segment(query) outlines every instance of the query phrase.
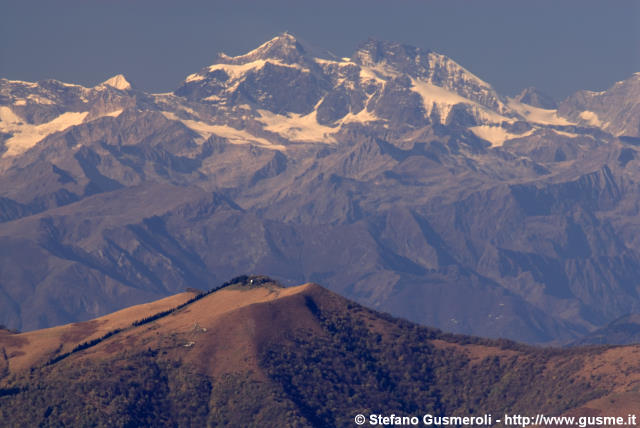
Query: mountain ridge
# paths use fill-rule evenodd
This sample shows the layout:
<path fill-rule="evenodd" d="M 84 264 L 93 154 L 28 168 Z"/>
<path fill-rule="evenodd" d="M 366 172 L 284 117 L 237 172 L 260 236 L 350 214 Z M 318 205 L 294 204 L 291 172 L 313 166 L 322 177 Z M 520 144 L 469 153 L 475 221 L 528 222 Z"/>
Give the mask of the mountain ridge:
<path fill-rule="evenodd" d="M 118 424 L 157 425 L 161 420 L 180 424 L 188 419 L 201 425 L 248 425 L 265 421 L 304 426 L 351 426 L 354 414 L 363 413 L 474 415 L 540 411 L 548 415 L 623 415 L 639 410 L 633 385 L 637 380 L 637 346 L 586 348 L 566 350 L 536 348 L 502 340 L 491 340 L 447 334 L 372 311 L 347 300 L 314 283 L 284 289 L 265 277 L 243 276 L 210 293 L 197 295 L 174 310 L 144 319 L 95 343 L 89 342 L 61 360 L 53 356 L 49 364 L 11 369 L 26 340 L 34 340 L 37 332 L 0 337 L 10 374 L 0 366 L 0 413 L 15 425 L 28 421 L 83 424 L 108 421 Z M 148 311 L 148 304 L 129 313 L 112 314 L 112 325 Z M 99 387 L 100 395 L 88 393 L 78 386 Z M 67 331 L 67 341 L 84 340 Z M 251 412 L 236 411 L 249 405 Z"/>

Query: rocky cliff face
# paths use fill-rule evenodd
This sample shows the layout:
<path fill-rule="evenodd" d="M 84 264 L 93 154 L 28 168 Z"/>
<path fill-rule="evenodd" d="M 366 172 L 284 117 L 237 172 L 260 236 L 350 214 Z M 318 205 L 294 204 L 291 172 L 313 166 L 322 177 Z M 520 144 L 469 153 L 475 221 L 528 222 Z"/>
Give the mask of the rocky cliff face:
<path fill-rule="evenodd" d="M 135 90 L 121 75 L 91 89 L 52 81 L 34 83 L 0 80 L 0 144 L 4 150 L 0 163 L 0 323 L 26 330 L 79 320 L 191 287 L 207 288 L 231 276 L 251 272 L 268 274 L 287 282 L 318 281 L 367 305 L 447 330 L 537 342 L 569 340 L 639 308 L 638 161 L 634 134 L 578 118 L 588 111 L 565 100 L 557 110 L 532 91 L 513 99 L 497 94 L 490 85 L 441 54 L 391 42 L 365 41 L 350 58 L 336 58 L 285 33 L 241 57 L 220 56 L 214 64 L 186 78 L 172 94 L 150 94 Z M 632 91 L 625 99 L 602 97 L 613 119 L 620 104 L 635 102 Z M 638 119 L 632 113 L 623 123 Z"/>

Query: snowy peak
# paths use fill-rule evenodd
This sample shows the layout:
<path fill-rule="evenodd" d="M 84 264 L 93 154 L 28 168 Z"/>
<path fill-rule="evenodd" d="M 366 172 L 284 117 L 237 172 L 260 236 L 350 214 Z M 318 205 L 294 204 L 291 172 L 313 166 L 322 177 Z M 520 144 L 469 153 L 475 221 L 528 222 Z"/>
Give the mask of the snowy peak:
<path fill-rule="evenodd" d="M 122 75 L 118 75 L 92 88 L 49 79 L 42 80 L 37 83 L 0 79 L 0 158 L 13 157 L 22 154 L 49 136 L 58 132 L 62 132 L 72 127 L 104 117 L 115 117 L 134 103 L 131 94 L 124 92 L 132 87 Z"/>
<path fill-rule="evenodd" d="M 387 66 L 388 68 L 411 77 L 426 80 L 432 83 L 443 87 L 447 84 L 460 83 L 471 84 L 491 90 L 491 86 L 446 56 L 432 51 L 394 42 L 370 39 L 360 45 L 352 57 L 354 62 L 360 66 L 367 67 Z"/>
<path fill-rule="evenodd" d="M 235 64 L 244 64 L 258 60 L 273 59 L 278 59 L 287 64 L 298 62 L 301 56 L 305 55 L 305 51 L 301 44 L 299 44 L 295 37 L 287 33 L 284 33 L 264 43 L 257 48 L 245 54 L 234 57 L 229 56 L 223 53 L 219 54 L 218 59 L 218 63 Z"/>
<path fill-rule="evenodd" d="M 205 103 L 215 109 L 216 120 L 235 117 L 241 113 L 246 120 L 256 120 L 259 126 L 287 141 L 333 141 L 344 125 L 373 122 L 396 129 L 416 130 L 437 123 L 441 125 L 462 124 L 466 127 L 490 125 L 495 127 L 506 121 L 511 122 L 519 115 L 506 105 L 507 100 L 498 95 L 491 86 L 446 56 L 428 50 L 393 42 L 369 40 L 360 45 L 352 57 L 339 59 L 328 53 L 317 50 L 288 33 L 283 33 L 244 55 L 232 57 L 221 53 L 216 63 L 188 76 L 174 94 L 191 102 Z"/>
<path fill-rule="evenodd" d="M 245 54 L 234 57 L 229 56 L 223 53 L 219 54 L 217 63 L 232 64 L 244 64 L 261 60 L 276 60 L 286 64 L 300 64 L 305 62 L 314 57 L 329 59 L 335 59 L 334 55 L 328 52 L 312 46 L 308 43 L 302 40 L 297 38 L 289 33 L 285 32 L 264 43 L 257 48 Z"/>
<path fill-rule="evenodd" d="M 132 88 L 131 85 L 121 73 L 110 78 L 99 85 L 100 86 L 108 86 L 120 90 L 129 90 Z"/>
<path fill-rule="evenodd" d="M 549 127 L 565 136 L 576 135 L 576 127 L 600 128 L 616 135 L 637 136 L 640 132 L 640 72 L 602 92 L 582 91 L 564 102 L 556 110 L 554 100 L 530 87 L 513 99 L 500 96 L 490 85 L 445 55 L 429 50 L 393 42 L 370 39 L 361 44 L 350 58 L 337 58 L 328 52 L 317 49 L 288 33 L 282 33 L 244 55 L 232 56 L 220 54 L 216 62 L 189 76 L 172 94 L 147 94 L 130 91 L 132 86 L 121 73 L 90 89 L 49 79 L 34 83 L 0 79 L 0 154 L 17 155 L 37 144 L 49 135 L 104 117 L 119 117 L 120 113 L 134 107 L 139 111 L 157 111 L 169 120 L 179 122 L 196 134 L 199 143 L 213 136 L 224 138 L 231 144 L 251 144 L 283 151 L 293 143 L 319 143 L 336 144 L 361 132 L 383 132 L 385 137 L 406 142 L 445 127 L 452 133 L 471 133 L 495 146 L 509 145 L 510 140 L 545 134 Z"/>
<path fill-rule="evenodd" d="M 489 84 L 476 76 L 446 56 L 432 51 L 392 42 L 370 39 L 359 46 L 352 58 L 354 62 L 364 68 L 373 69 L 377 74 L 381 73 L 390 76 L 404 75 L 428 85 L 439 87 L 504 115 L 506 110 L 502 99 Z"/>
<path fill-rule="evenodd" d="M 349 108 L 338 106 L 328 115 L 336 119 L 350 112 L 357 113 L 363 100 L 370 97 L 371 83 L 381 92 L 390 81 L 406 87 L 419 86 L 424 89 L 425 85 L 437 87 L 435 91 L 445 96 L 447 106 L 452 99 L 459 103 L 469 102 L 503 115 L 508 114 L 504 101 L 491 86 L 446 56 L 431 51 L 397 43 L 370 39 L 360 45 L 352 57 L 340 59 L 329 53 L 315 48 L 288 33 L 283 33 L 244 55 L 232 57 L 221 53 L 216 63 L 188 76 L 175 94 L 193 100 L 201 100 L 219 105 L 228 105 L 231 99 L 250 105 L 257 105 L 273 112 L 310 113 L 310 103 L 318 103 L 327 91 L 331 99 L 349 99 Z M 272 106 L 266 100 L 280 98 L 275 92 L 284 90 L 295 82 L 297 86 L 296 93 L 307 91 L 305 105 L 292 110 L 284 106 Z M 432 100 L 430 96 L 426 110 L 431 111 Z M 438 87 L 452 94 L 445 94 Z"/>
<path fill-rule="evenodd" d="M 327 76 L 319 65 L 319 61 L 334 61 L 334 56 L 328 52 L 317 49 L 287 33 L 283 33 L 244 55 L 232 57 L 221 53 L 216 62 L 194 74 L 189 75 L 174 94 L 195 101 L 203 102 L 227 109 L 243 106 L 248 106 L 277 113 L 310 113 L 329 84 L 326 80 Z"/>
<path fill-rule="evenodd" d="M 496 146 L 512 139 L 528 135 L 548 126 L 574 126 L 579 121 L 559 116 L 553 100 L 533 88 L 526 89 L 518 98 L 510 99 L 499 95 L 491 85 L 445 55 L 429 50 L 394 42 L 370 39 L 362 43 L 350 58 L 337 58 L 328 52 L 317 49 L 288 33 L 282 33 L 243 55 L 233 56 L 220 53 L 214 63 L 187 77 L 171 96 L 163 98 L 163 112 L 201 134 L 203 139 L 222 131 L 231 140 L 259 141 L 262 146 L 279 146 L 293 142 L 314 142 L 336 143 L 342 134 L 363 125 L 384 128 L 402 135 L 417 134 L 434 125 L 467 130 Z M 117 76 L 102 84 L 120 89 L 129 83 Z M 191 107 L 175 110 L 175 105 L 187 102 Z M 529 122 L 527 127 L 513 125 L 519 121 Z"/>

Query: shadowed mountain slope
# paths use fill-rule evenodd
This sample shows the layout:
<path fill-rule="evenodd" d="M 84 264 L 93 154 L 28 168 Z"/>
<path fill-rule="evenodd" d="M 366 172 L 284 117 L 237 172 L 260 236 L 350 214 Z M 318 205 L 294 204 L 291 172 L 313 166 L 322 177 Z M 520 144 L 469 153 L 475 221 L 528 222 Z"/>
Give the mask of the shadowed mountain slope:
<path fill-rule="evenodd" d="M 611 344 L 621 345 L 636 344 L 640 343 L 640 314 L 632 314 L 620 318 L 588 334 L 572 343 L 574 345 L 588 345 Z"/>

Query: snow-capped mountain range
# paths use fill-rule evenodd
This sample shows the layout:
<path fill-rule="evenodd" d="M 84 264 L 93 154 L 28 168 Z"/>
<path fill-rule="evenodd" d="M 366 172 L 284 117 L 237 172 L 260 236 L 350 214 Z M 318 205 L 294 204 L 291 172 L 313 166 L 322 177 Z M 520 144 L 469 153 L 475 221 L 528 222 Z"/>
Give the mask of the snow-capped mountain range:
<path fill-rule="evenodd" d="M 288 143 L 335 143 L 343 130 L 353 124 L 390 128 L 394 132 L 410 134 L 432 124 L 444 125 L 459 121 L 475 135 L 495 146 L 551 128 L 570 135 L 579 127 L 596 127 L 616 135 L 638 136 L 638 94 L 640 90 L 640 73 L 600 93 L 584 91 L 572 96 L 557 109 L 531 101 L 539 98 L 502 97 L 488 84 L 446 56 L 434 52 L 395 43 L 370 40 L 362 44 L 350 58 L 338 58 L 310 47 L 286 32 L 248 53 L 234 58 L 220 53 L 215 63 L 186 78 L 172 94 L 146 94 L 135 91 L 123 75 L 117 75 L 92 88 L 49 80 L 36 83 L 0 79 L 0 130 L 4 135 L 4 157 L 19 155 L 49 135 L 106 116 L 116 116 L 128 107 L 160 112 L 171 120 L 180 121 L 205 139 L 215 135 L 240 143 L 249 143 L 280 149 Z M 627 97 L 621 108 L 625 114 L 609 110 L 608 105 L 622 97 Z"/>
<path fill-rule="evenodd" d="M 601 92 L 581 91 L 560 102 L 530 87 L 515 97 L 504 96 L 455 61 L 435 52 L 391 42 L 367 40 L 348 58 L 339 58 L 285 33 L 238 57 L 220 54 L 213 64 L 187 76 L 172 93 L 154 94 L 138 90 L 120 74 L 92 88 L 49 80 L 34 83 L 0 79 L 0 323 L 26 330 L 92 318 L 128 305 L 162 297 L 188 287 L 210 288 L 233 276 L 248 273 L 268 274 L 290 284 L 313 280 L 364 304 L 446 330 L 538 342 L 572 340 L 628 313 L 640 311 L 640 155 L 640 73 Z"/>

